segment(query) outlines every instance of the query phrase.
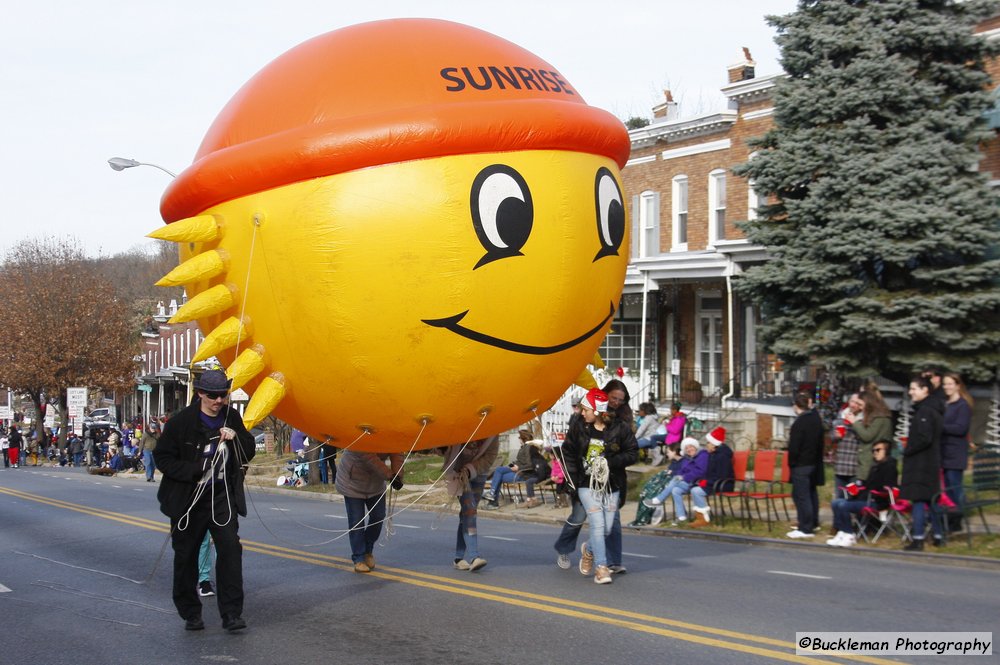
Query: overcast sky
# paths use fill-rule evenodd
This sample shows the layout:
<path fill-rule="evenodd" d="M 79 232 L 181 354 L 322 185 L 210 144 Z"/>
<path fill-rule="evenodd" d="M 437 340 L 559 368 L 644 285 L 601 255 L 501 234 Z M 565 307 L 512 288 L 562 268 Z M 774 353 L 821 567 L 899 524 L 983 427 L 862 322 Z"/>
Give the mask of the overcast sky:
<path fill-rule="evenodd" d="M 760 76 L 779 72 L 773 29 L 765 23 L 764 15 L 793 12 L 796 0 L 637 0 L 626 2 L 507 0 L 497 3 L 453 0 L 400 1 L 284 0 L 277 2 L 217 0 L 172 0 L 168 2 L 36 0 L 6 6 L 0 28 L 0 189 L 4 218 L 0 226 L 0 256 L 22 239 L 44 236 L 77 238 L 89 255 L 106 255 L 147 244 L 144 235 L 159 226 L 158 201 L 170 177 L 148 166 L 115 173 L 107 166 L 107 158 L 121 156 L 158 164 L 176 173 L 187 167 L 212 120 L 238 88 L 275 57 L 313 36 L 352 24 L 379 19 L 413 16 L 443 18 L 485 29 L 530 50 L 557 67 L 588 102 L 622 117 L 650 115 L 650 108 L 661 101 L 663 88 L 671 88 L 684 116 L 718 111 L 725 106 L 719 88 L 726 83 L 726 66 L 740 62 L 744 45 L 751 50 Z"/>

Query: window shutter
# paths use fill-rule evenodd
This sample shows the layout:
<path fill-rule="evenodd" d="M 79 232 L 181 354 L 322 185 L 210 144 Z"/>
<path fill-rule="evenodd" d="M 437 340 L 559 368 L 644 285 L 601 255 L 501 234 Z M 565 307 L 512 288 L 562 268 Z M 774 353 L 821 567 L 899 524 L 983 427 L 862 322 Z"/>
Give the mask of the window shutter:
<path fill-rule="evenodd" d="M 656 191 L 654 195 L 654 206 L 653 204 L 655 224 L 652 231 L 650 240 L 651 245 L 648 249 L 649 256 L 658 256 L 661 252 L 660 248 L 661 220 L 661 197 L 660 192 Z"/>
<path fill-rule="evenodd" d="M 640 196 L 635 194 L 632 198 L 631 213 L 631 258 L 638 258 L 639 254 L 639 240 L 642 230 L 640 227 Z"/>

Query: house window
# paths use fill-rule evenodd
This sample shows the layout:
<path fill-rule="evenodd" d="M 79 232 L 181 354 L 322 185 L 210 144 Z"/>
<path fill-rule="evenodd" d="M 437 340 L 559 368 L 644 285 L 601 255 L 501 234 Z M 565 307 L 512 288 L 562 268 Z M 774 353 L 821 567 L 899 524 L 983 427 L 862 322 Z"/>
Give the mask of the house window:
<path fill-rule="evenodd" d="M 639 207 L 639 226 L 637 230 L 639 240 L 638 257 L 650 257 L 659 255 L 659 219 L 660 197 L 658 192 L 647 191 L 640 194 Z"/>
<path fill-rule="evenodd" d="M 716 241 L 725 239 L 726 201 L 726 172 L 720 168 L 709 173 L 709 241 L 711 245 Z"/>
<path fill-rule="evenodd" d="M 754 181 L 750 180 L 748 184 L 748 220 L 754 220 L 758 219 L 758 209 L 766 205 L 768 201 L 767 195 L 756 190 Z"/>
<path fill-rule="evenodd" d="M 688 225 L 688 180 L 685 175 L 674 176 L 672 183 L 672 249 L 676 251 L 686 251 L 687 247 Z"/>
<path fill-rule="evenodd" d="M 642 334 L 642 320 L 628 320 L 616 319 L 613 323 L 612 328 L 599 349 L 599 353 L 608 368 L 612 370 L 618 367 L 625 367 L 635 371 L 640 369 L 640 354 Z M 645 339 L 646 343 L 645 366 L 646 370 L 657 367 L 655 338 L 656 330 L 655 322 L 651 319 L 647 319 Z"/>

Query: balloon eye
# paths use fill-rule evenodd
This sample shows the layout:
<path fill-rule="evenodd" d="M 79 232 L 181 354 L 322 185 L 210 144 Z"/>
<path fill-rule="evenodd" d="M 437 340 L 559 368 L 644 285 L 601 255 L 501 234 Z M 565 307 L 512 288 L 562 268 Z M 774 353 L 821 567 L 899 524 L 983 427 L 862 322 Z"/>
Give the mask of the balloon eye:
<path fill-rule="evenodd" d="M 475 178 L 471 192 L 471 209 L 474 227 L 479 240 L 487 253 L 479 260 L 474 269 L 501 258 L 522 255 L 521 251 L 531 232 L 533 221 L 533 207 L 531 195 L 524 178 L 516 171 L 508 166 L 498 164 L 485 167 Z"/>
<path fill-rule="evenodd" d="M 620 189 L 610 170 L 603 167 L 598 170 L 595 183 L 596 216 L 598 231 L 598 237 L 601 247 L 594 259 L 595 261 L 605 256 L 616 256 L 624 238 L 625 228 L 625 213 Z"/>

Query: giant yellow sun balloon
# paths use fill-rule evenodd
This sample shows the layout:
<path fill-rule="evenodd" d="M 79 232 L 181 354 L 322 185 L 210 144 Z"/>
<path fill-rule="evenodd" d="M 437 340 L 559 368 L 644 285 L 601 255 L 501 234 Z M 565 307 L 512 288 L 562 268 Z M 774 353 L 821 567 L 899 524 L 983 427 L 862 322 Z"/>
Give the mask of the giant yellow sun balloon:
<path fill-rule="evenodd" d="M 449 444 L 504 431 L 549 407 L 590 363 L 608 330 L 621 293 L 629 253 L 619 170 L 630 152 L 628 134 L 616 117 L 588 105 L 556 68 L 520 47 L 478 29 L 440 20 L 400 19 L 351 26 L 307 41 L 271 62 L 235 95 L 208 131 L 193 164 L 170 185 L 160 207 L 167 225 L 150 235 L 179 243 L 182 263 L 159 283 L 184 286 L 190 298 L 174 320 L 196 320 L 206 336 L 195 359 L 218 356 L 235 382 L 253 395 L 243 418 L 251 425 L 272 412 L 299 429 L 348 444 L 362 450 L 395 451 Z"/>

